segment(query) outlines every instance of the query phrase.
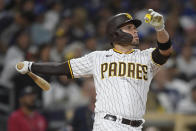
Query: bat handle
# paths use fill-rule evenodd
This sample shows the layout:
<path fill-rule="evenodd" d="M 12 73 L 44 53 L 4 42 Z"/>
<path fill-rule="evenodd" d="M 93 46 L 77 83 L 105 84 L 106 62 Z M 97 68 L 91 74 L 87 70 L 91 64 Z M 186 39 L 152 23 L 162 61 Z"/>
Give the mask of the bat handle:
<path fill-rule="evenodd" d="M 19 62 L 17 65 L 17 67 L 20 71 L 24 66 L 24 63 L 23 62 Z"/>

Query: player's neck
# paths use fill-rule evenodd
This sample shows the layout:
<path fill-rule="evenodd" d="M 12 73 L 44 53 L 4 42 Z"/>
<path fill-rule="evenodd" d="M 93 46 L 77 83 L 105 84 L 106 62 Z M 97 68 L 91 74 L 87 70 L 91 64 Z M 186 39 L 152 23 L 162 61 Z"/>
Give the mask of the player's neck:
<path fill-rule="evenodd" d="M 133 46 L 129 45 L 122 45 L 124 46 L 117 44 L 115 44 L 114 47 L 115 49 L 121 52 L 126 54 L 126 53 L 131 51 L 132 49 L 133 51 Z"/>

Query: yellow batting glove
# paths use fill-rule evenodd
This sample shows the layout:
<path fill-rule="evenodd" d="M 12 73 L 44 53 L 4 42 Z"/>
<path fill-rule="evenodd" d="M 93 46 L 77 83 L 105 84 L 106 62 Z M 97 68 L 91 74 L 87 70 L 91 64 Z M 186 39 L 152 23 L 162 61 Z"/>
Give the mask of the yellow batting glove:
<path fill-rule="evenodd" d="M 145 22 L 150 24 L 154 27 L 156 31 L 160 31 L 164 29 L 165 27 L 164 22 L 163 15 L 162 15 L 157 12 L 153 11 L 153 9 L 149 9 L 148 12 L 149 10 L 149 14 L 146 14 L 144 18 L 145 20 Z"/>

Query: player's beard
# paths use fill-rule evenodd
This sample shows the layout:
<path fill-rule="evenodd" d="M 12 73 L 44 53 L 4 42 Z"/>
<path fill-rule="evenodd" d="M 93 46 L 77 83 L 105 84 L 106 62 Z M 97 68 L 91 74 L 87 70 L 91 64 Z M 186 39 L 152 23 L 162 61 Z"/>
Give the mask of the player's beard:
<path fill-rule="evenodd" d="M 131 43 L 132 46 L 137 46 L 135 47 L 139 46 L 139 39 L 133 39 Z"/>
<path fill-rule="evenodd" d="M 120 45 L 125 46 L 127 46 L 132 45 L 130 46 L 138 47 L 139 45 L 139 39 L 134 39 L 130 42 L 128 42 Z"/>
<path fill-rule="evenodd" d="M 119 43 L 115 43 L 125 47 L 129 46 L 133 46 L 133 48 L 140 46 L 139 45 L 139 39 L 134 39 L 130 42 Z"/>

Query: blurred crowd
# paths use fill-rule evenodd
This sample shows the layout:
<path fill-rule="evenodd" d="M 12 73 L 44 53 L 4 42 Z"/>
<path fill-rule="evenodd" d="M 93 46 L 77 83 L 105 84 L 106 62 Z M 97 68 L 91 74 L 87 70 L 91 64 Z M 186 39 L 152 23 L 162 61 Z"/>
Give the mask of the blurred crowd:
<path fill-rule="evenodd" d="M 94 114 L 93 113 L 95 98 L 94 84 L 92 79 L 83 79 L 69 80 L 64 76 L 41 76 L 51 83 L 51 90 L 44 92 L 28 77 L 18 74 L 14 67 L 17 62 L 25 60 L 39 62 L 56 62 L 65 61 L 72 58 L 76 58 L 93 51 L 98 50 L 105 50 L 113 47 L 107 41 L 105 32 L 106 22 L 108 18 L 114 14 L 121 12 L 128 12 L 136 18 L 140 19 L 143 23 L 139 28 L 140 46 L 138 47 L 142 50 L 156 46 L 156 33 L 152 27 L 144 22 L 143 18 L 147 12 L 147 9 L 151 8 L 163 14 L 166 22 L 166 29 L 169 33 L 172 41 L 175 52 L 153 80 L 150 89 L 147 107 L 147 111 L 153 111 L 173 113 L 196 114 L 196 21 L 196 0 L 126 0 L 56 0 L 0 0 L 0 115 L 6 117 L 1 117 L 0 123 L 0 130 L 6 125 L 5 121 L 10 120 L 13 116 L 13 111 L 24 107 L 28 109 L 28 107 L 22 99 L 25 89 L 32 87 L 36 92 L 36 101 L 32 100 L 35 104 L 37 110 L 40 116 L 44 118 L 44 126 L 43 130 L 47 129 L 50 130 L 60 130 L 90 131 L 92 128 Z"/>

